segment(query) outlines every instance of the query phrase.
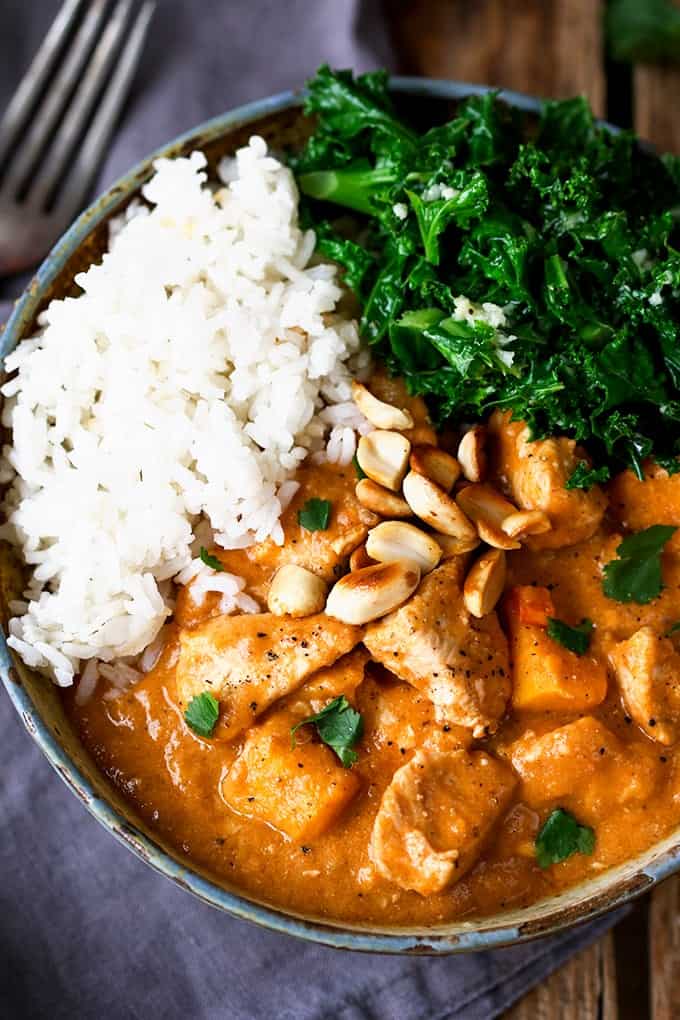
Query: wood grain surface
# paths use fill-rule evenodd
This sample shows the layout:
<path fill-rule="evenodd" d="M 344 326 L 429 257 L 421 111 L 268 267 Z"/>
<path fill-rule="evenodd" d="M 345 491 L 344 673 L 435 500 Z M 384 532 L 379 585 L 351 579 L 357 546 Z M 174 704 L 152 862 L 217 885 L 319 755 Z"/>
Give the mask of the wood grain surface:
<path fill-rule="evenodd" d="M 606 0 L 384 0 L 402 73 L 449 78 L 492 85 L 546 97 L 585 94 L 597 114 L 621 121 L 622 111 L 630 110 L 632 125 L 639 134 L 662 150 L 680 153 L 680 68 L 638 66 L 631 71 L 607 63 L 601 24 Z M 680 1020 L 680 878 L 670 879 L 640 903 L 616 929 L 580 953 L 505 1014 L 509 1020 Z"/>
<path fill-rule="evenodd" d="M 578 93 L 586 95 L 598 114 L 603 114 L 605 103 L 605 80 L 602 57 L 601 6 L 599 0 L 422 0 L 415 2 L 393 0 L 389 5 L 395 43 L 405 73 L 448 78 L 503 87 L 547 97 L 564 97 Z"/>

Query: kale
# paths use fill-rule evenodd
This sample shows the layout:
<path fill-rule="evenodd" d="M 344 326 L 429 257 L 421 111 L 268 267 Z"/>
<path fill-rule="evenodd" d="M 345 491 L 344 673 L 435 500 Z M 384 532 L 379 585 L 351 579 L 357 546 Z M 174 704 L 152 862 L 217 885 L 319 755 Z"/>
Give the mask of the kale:
<path fill-rule="evenodd" d="M 680 62 L 680 12 L 671 0 L 611 0 L 607 15 L 607 38 L 613 57 L 619 61 L 653 63 Z"/>
<path fill-rule="evenodd" d="M 382 71 L 358 76 L 322 67 L 310 84 L 306 110 L 317 122 L 306 147 L 291 159 L 303 198 L 305 223 L 316 230 L 318 253 L 337 262 L 362 306 L 361 332 L 393 373 L 403 375 L 410 391 L 425 396 L 435 422 L 475 420 L 500 407 L 527 421 L 534 437 L 565 433 L 586 447 L 596 467 L 575 473 L 570 486 L 587 488 L 627 465 L 643 478 L 643 460 L 653 454 L 668 470 L 677 469 L 680 446 L 680 219 L 680 159 L 653 155 L 626 132 L 614 133 L 597 123 L 584 99 L 546 102 L 537 122 L 490 93 L 461 100 L 452 119 L 420 133 L 397 115 Z"/>

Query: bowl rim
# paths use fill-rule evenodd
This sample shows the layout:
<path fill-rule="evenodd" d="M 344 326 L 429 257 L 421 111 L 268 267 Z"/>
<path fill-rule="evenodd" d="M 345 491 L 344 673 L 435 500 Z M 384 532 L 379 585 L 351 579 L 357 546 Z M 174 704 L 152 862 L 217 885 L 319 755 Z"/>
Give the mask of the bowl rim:
<path fill-rule="evenodd" d="M 183 865 L 131 823 L 111 803 L 99 796 L 92 784 L 51 733 L 17 675 L 4 631 L 0 629 L 0 677 L 13 705 L 28 732 L 56 772 L 99 823 L 153 869 L 208 904 L 236 918 L 250 921 L 275 932 L 291 935 L 331 947 L 377 953 L 443 955 L 489 949 L 525 942 L 593 919 L 620 906 L 680 868 L 680 846 L 671 846 L 635 872 L 640 881 L 620 881 L 608 895 L 595 895 L 570 909 L 560 905 L 559 896 L 543 902 L 556 904 L 539 922 L 481 918 L 475 921 L 457 921 L 430 929 L 373 931 L 367 925 L 354 927 L 346 923 L 305 919 L 275 907 L 265 905 L 226 888 Z M 151 172 L 153 161 L 187 146 L 193 139 L 201 146 L 229 131 L 302 104 L 305 93 L 304 89 L 281 92 L 243 105 L 208 120 L 163 145 L 124 174 L 90 204 L 54 246 L 15 305 L 0 337 L 0 361 L 11 351 L 24 334 L 44 296 L 69 259 L 97 224 L 104 220 L 122 200 L 131 197 Z M 391 76 L 390 89 L 400 94 L 452 100 L 496 91 L 507 103 L 527 112 L 538 112 L 542 100 L 519 92 L 446 79 Z M 621 130 L 610 124 L 605 125 L 614 132 Z M 445 929 L 456 927 L 455 933 Z"/>

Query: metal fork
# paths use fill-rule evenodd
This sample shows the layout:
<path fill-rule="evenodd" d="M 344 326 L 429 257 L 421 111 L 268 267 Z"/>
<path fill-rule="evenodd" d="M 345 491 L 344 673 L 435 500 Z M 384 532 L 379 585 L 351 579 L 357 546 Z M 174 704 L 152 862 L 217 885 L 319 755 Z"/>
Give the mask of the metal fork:
<path fill-rule="evenodd" d="M 0 122 L 0 276 L 17 273 L 38 263 L 81 209 L 102 158 L 137 67 L 155 4 L 152 0 L 65 0 L 47 35 Z"/>

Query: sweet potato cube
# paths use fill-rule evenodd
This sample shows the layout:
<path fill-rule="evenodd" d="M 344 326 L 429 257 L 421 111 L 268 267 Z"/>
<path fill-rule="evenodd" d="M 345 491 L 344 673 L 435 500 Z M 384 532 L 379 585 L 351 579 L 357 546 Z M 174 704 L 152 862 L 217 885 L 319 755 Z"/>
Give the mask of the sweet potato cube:
<path fill-rule="evenodd" d="M 515 710 L 538 711 L 552 710 L 581 711 L 591 709 L 603 701 L 607 692 L 607 667 L 591 655 L 579 656 L 551 638 L 545 629 L 548 616 L 555 615 L 550 594 L 547 589 L 523 587 L 514 589 L 506 603 L 506 613 L 510 643 L 513 679 L 512 703 Z M 543 613 L 546 623 L 527 622 L 541 619 Z"/>
<path fill-rule="evenodd" d="M 275 716 L 269 721 L 250 730 L 242 750 L 222 782 L 222 796 L 229 806 L 241 815 L 264 822 L 295 840 L 313 839 L 328 828 L 357 792 L 360 781 L 355 773 L 340 766 L 332 751 L 323 744 L 308 742 L 292 747 L 289 720 L 284 728 Z"/>
<path fill-rule="evenodd" d="M 547 588 L 530 585 L 514 587 L 508 595 L 508 611 L 518 617 L 520 623 L 546 628 L 548 624 L 549 617 L 554 617 L 556 613 L 551 594 Z"/>

